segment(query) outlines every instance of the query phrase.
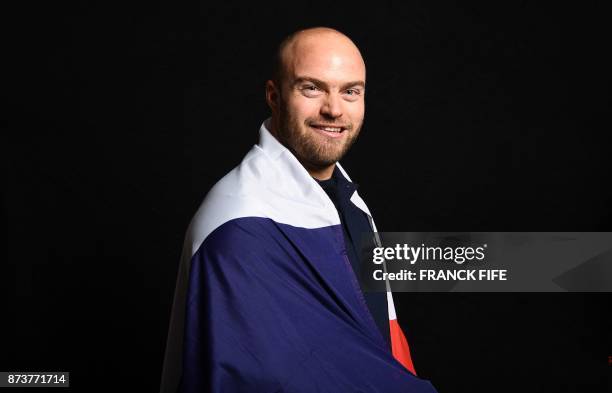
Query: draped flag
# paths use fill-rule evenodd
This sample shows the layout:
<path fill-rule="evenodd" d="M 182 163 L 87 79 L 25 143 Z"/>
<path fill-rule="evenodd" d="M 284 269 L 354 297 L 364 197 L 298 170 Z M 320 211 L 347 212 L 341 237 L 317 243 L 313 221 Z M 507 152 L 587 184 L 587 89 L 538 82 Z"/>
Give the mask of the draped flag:
<path fill-rule="evenodd" d="M 177 282 L 162 378 L 161 393 L 192 392 L 260 392 L 264 393 L 361 392 L 409 393 L 436 392 L 431 383 L 416 376 L 406 340 L 397 322 L 391 292 L 387 293 L 392 346 L 382 336 L 368 309 L 356 277 L 348 260 L 339 216 L 331 200 L 291 153 L 269 133 L 266 120 L 260 129 L 260 139 L 239 165 L 214 186 L 195 215 L 187 231 Z M 356 191 L 350 201 L 371 217 L 369 210 Z M 339 166 L 347 180 L 347 173 Z"/>

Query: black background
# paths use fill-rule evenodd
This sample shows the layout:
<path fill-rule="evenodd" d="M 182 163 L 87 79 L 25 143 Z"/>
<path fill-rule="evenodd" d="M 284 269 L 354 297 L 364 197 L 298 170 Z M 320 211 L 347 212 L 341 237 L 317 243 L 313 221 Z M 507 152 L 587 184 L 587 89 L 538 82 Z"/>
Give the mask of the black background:
<path fill-rule="evenodd" d="M 604 7 L 517 2 L 374 2 L 368 5 L 305 2 L 268 5 L 225 2 L 209 5 L 166 1 L 116 4 L 101 2 L 20 4 L 2 11 L 4 73 L 2 135 L 2 222 L 5 244 L 2 248 L 3 328 L 0 371 L 70 370 L 73 391 L 157 391 L 178 263 L 185 227 L 209 188 L 236 164 L 257 140 L 257 131 L 268 112 L 263 99 L 273 49 L 285 35 L 301 27 L 327 25 L 348 33 L 361 49 L 367 65 L 366 121 L 359 141 L 343 162 L 374 214 L 380 231 L 612 231 L 612 190 L 610 186 L 609 103 L 609 22 Z M 440 392 L 610 392 L 610 294 L 479 294 L 396 294 L 396 306 L 420 375 L 431 380 Z"/>

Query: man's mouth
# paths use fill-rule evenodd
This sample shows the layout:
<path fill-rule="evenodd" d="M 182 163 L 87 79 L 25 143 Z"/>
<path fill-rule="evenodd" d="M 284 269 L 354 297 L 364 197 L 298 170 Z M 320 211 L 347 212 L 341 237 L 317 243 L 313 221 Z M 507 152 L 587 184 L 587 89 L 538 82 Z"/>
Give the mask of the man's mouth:
<path fill-rule="evenodd" d="M 318 124 L 310 124 L 310 127 L 314 129 L 327 136 L 329 136 L 335 138 L 342 136 L 343 132 L 346 131 L 347 127 L 343 126 L 334 125 Z"/>

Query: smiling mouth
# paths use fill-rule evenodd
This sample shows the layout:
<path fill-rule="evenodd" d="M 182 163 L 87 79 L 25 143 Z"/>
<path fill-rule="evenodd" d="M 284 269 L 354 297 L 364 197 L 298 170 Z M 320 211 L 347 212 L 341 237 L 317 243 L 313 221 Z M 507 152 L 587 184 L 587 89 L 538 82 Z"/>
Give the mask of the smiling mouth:
<path fill-rule="evenodd" d="M 310 127 L 316 130 L 325 135 L 332 137 L 337 137 L 342 136 L 343 132 L 347 130 L 347 127 L 343 126 L 332 125 L 318 124 L 310 124 Z"/>

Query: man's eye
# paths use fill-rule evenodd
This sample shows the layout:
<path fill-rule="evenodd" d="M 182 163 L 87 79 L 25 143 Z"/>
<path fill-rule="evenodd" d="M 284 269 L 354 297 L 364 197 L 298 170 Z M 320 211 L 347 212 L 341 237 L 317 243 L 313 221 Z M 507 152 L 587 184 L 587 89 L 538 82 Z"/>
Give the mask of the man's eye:
<path fill-rule="evenodd" d="M 312 85 L 306 85 L 302 88 L 305 90 L 313 91 L 317 90 L 316 86 Z"/>
<path fill-rule="evenodd" d="M 359 91 L 355 89 L 348 89 L 346 92 L 347 94 L 352 95 L 358 95 L 359 93 Z"/>

